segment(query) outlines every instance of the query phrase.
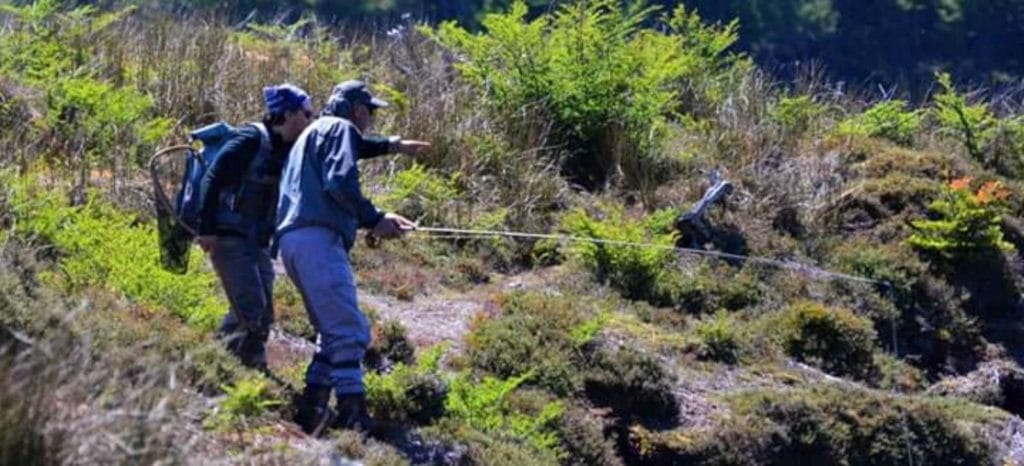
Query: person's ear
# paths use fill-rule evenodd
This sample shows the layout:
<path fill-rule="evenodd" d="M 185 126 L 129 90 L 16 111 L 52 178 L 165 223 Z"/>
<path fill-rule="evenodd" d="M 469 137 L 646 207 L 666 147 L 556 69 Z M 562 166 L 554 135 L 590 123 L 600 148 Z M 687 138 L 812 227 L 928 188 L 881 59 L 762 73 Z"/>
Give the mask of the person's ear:
<path fill-rule="evenodd" d="M 370 112 L 368 106 L 360 103 L 360 104 L 354 106 L 354 112 L 358 112 L 358 116 L 361 118 L 366 118 L 367 120 L 370 115 Z"/>

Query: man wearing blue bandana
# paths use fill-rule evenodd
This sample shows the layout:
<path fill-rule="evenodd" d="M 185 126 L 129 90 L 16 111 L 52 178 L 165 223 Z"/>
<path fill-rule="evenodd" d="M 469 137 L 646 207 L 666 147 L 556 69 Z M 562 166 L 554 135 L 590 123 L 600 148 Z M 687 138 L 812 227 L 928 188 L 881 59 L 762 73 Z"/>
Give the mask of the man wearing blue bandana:
<path fill-rule="evenodd" d="M 355 242 L 357 228 L 372 229 L 373 236 L 384 239 L 399 237 L 416 226 L 399 215 L 380 212 L 361 190 L 358 160 L 375 154 L 383 149 L 363 135 L 371 126 L 374 112 L 389 105 L 372 95 L 362 81 L 349 81 L 336 86 L 320 117 L 303 132 L 293 148 L 282 176 L 276 235 L 282 259 L 289 276 L 301 292 L 309 318 L 319 335 L 319 349 L 307 370 L 305 388 L 300 401 L 296 420 L 308 434 L 319 435 L 326 427 L 347 428 L 370 431 L 373 423 L 367 412 L 361 362 L 370 342 L 370 329 L 367 319 L 358 307 L 355 283 L 348 255 Z M 391 141 L 392 151 L 416 153 L 430 144 L 396 138 Z M 336 414 L 327 407 L 333 391 L 337 396 Z"/>
<path fill-rule="evenodd" d="M 233 137 L 225 143 L 219 155 L 208 169 L 200 186 L 201 212 L 198 243 L 207 253 L 224 287 L 230 306 L 220 329 L 229 351 L 241 359 L 243 365 L 266 371 L 266 344 L 273 319 L 272 290 L 274 277 L 268 246 L 273 233 L 280 177 L 287 157 L 294 142 L 313 117 L 311 100 L 306 92 L 290 83 L 263 88 L 266 110 L 263 120 L 238 127 Z"/>

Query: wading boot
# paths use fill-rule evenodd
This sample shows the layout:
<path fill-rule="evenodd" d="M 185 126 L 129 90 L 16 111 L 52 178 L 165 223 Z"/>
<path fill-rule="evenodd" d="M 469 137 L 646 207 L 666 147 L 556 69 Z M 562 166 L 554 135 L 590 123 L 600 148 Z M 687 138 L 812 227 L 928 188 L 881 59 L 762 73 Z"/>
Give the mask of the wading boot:
<path fill-rule="evenodd" d="M 307 385 L 299 399 L 295 421 L 306 434 L 319 438 L 335 420 L 335 414 L 328 406 L 332 392 L 331 386 Z"/>
<path fill-rule="evenodd" d="M 369 415 L 366 401 L 366 397 L 364 393 L 359 394 L 343 395 L 339 396 L 336 408 L 337 414 L 332 427 L 339 429 L 345 429 L 358 431 L 366 435 L 372 435 L 375 427 L 375 423 Z"/>

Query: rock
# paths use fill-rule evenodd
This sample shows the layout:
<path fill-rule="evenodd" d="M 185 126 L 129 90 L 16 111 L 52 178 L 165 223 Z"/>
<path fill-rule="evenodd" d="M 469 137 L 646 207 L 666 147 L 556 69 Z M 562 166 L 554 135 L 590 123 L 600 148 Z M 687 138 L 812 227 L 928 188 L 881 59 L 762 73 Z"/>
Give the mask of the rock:
<path fill-rule="evenodd" d="M 937 383 L 928 389 L 929 394 L 962 398 L 982 404 L 999 408 L 1019 416 L 1024 415 L 1024 370 L 1014 362 L 1003 360 L 986 362 L 974 371 L 963 376 L 945 379 Z"/>

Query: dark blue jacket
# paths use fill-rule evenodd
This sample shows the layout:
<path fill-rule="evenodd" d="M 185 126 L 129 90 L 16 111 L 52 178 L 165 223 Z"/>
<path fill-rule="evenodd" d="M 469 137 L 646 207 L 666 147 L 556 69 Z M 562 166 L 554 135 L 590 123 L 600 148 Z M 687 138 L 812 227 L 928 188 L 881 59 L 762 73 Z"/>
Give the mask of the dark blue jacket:
<path fill-rule="evenodd" d="M 384 215 L 363 194 L 360 183 L 358 163 L 360 152 L 369 151 L 370 147 L 355 126 L 349 121 L 341 118 L 326 116 L 318 119 L 304 130 L 296 142 L 290 154 L 281 179 L 280 198 L 278 205 L 276 238 L 299 227 L 317 226 L 327 228 L 339 234 L 346 249 L 351 249 L 355 241 L 357 227 L 372 228 Z"/>
<path fill-rule="evenodd" d="M 278 190 L 282 171 L 293 144 L 284 142 L 276 133 L 270 132 L 270 151 L 265 157 L 259 157 L 263 142 L 260 130 L 252 124 L 238 127 L 236 136 L 226 142 L 215 162 L 207 170 L 200 187 L 201 214 L 199 228 L 199 235 L 253 236 L 260 247 L 267 247 L 276 221 L 276 209 L 279 197 Z M 374 136 L 361 139 L 359 151 L 361 158 L 372 158 L 388 153 L 392 141 L 388 138 Z M 239 204 L 245 204 L 244 212 L 228 212 L 222 201 L 226 195 L 235 195 Z M 242 189 L 247 177 L 273 180 L 265 189 Z M 254 224 L 259 231 L 254 233 L 250 231 Z"/>

